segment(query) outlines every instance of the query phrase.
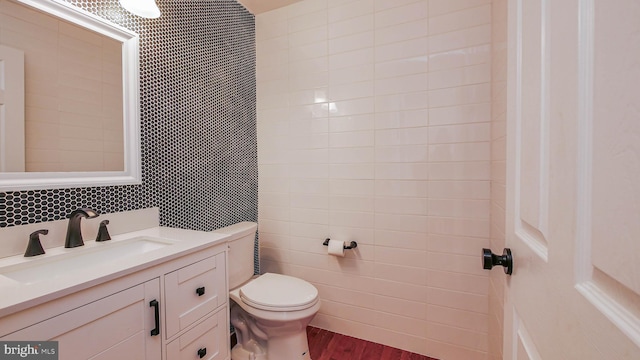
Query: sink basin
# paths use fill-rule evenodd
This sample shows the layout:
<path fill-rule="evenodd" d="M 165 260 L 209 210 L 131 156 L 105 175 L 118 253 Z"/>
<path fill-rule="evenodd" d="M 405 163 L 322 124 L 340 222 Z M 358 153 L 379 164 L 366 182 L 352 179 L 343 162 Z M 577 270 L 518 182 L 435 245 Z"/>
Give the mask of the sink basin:
<path fill-rule="evenodd" d="M 86 271 L 88 268 L 115 260 L 142 254 L 174 244 L 174 241 L 142 237 L 118 241 L 111 241 L 100 243 L 95 243 L 91 248 L 72 249 L 65 253 L 45 258 L 35 259 L 19 264 L 4 267 L 0 267 L 0 275 L 9 278 L 25 285 L 48 281 L 76 272 Z"/>

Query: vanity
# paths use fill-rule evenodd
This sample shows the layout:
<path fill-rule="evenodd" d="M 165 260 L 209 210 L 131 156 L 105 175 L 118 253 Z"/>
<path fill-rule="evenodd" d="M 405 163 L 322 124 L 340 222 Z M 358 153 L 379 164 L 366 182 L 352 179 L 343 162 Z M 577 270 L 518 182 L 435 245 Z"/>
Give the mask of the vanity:
<path fill-rule="evenodd" d="M 228 295 L 226 256 L 226 234 L 169 228 L 155 227 L 114 235 L 112 240 L 103 242 L 85 241 L 85 246 L 69 249 L 62 247 L 48 248 L 46 254 L 28 258 L 18 255 L 0 259 L 0 337 L 0 341 L 58 341 L 60 358 L 69 359 L 229 359 Z M 104 214 L 112 217 L 112 224 L 132 215 Z M 86 220 L 85 234 L 94 234 L 90 220 Z M 20 229 L 2 230 L 17 233 Z M 48 224 L 54 227 L 65 224 Z"/>

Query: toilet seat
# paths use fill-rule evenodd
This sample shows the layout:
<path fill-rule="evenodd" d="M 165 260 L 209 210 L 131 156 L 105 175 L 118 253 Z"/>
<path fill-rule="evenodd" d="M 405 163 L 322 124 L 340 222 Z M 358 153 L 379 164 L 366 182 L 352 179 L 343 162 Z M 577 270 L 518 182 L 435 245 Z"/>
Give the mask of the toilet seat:
<path fill-rule="evenodd" d="M 289 276 L 270 273 L 265 273 L 240 288 L 239 291 L 240 299 L 247 305 L 257 309 L 280 312 L 293 311 L 306 309 L 316 304 L 318 300 L 318 291 L 313 285 L 304 280 Z"/>

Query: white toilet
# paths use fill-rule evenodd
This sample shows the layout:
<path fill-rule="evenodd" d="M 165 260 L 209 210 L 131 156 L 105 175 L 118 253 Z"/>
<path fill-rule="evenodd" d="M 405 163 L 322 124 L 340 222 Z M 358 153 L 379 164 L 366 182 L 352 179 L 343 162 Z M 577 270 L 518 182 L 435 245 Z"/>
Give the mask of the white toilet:
<path fill-rule="evenodd" d="M 231 360 L 311 360 L 306 333 L 306 328 L 320 308 L 317 289 L 311 284 L 301 279 L 284 275 L 269 273 L 254 277 L 254 240 L 258 224 L 251 222 L 242 222 L 214 231 L 230 235 L 228 261 L 230 297 L 230 320 L 235 329 L 238 342 L 231 352 Z"/>

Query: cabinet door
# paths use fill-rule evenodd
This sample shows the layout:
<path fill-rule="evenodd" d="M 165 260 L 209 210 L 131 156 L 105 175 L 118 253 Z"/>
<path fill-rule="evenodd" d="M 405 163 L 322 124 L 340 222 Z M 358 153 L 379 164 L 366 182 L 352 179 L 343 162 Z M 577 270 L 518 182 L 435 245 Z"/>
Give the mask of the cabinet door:
<path fill-rule="evenodd" d="M 172 341 L 167 346 L 167 359 L 176 360 L 189 360 L 193 359 L 214 360 L 222 360 L 227 359 L 229 350 L 228 341 L 228 331 L 227 312 L 226 308 L 222 308 L 179 337 Z"/>
<path fill-rule="evenodd" d="M 3 337 L 2 340 L 41 341 L 51 340 L 58 341 L 60 358 L 65 360 L 86 359 L 161 359 L 161 336 L 151 336 L 151 330 L 155 328 L 155 309 L 149 305 L 152 300 L 160 300 L 159 279 L 154 279 L 77 308 Z"/>
<path fill-rule="evenodd" d="M 165 275 L 166 319 L 166 339 L 170 338 L 205 316 L 226 302 L 228 295 L 226 290 L 225 263 L 225 254 L 223 253 L 200 261 L 172 272 Z"/>

